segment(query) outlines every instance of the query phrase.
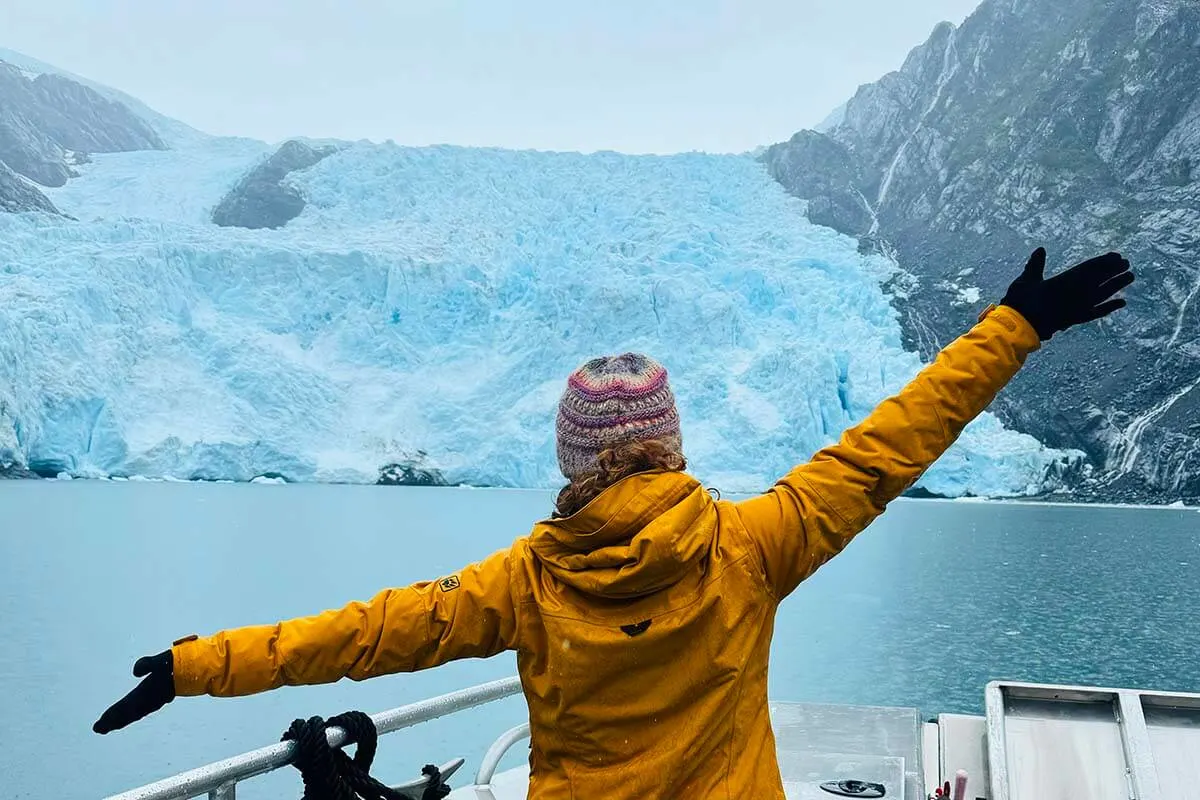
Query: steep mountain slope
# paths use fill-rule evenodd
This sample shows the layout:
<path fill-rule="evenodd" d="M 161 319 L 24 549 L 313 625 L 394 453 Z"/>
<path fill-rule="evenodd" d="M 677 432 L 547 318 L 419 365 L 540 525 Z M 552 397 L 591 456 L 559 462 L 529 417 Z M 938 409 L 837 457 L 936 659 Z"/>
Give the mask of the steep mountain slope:
<path fill-rule="evenodd" d="M 38 211 L 54 214 L 58 212 L 52 202 L 29 181 L 14 172 L 0 160 L 0 212 L 15 213 Z"/>
<path fill-rule="evenodd" d="M 33 78 L 43 74 L 57 76 L 90 89 L 103 98 L 121 105 L 150 126 L 160 139 L 169 147 L 201 142 L 212 137 L 176 119 L 165 116 L 129 94 L 21 53 L 0 47 L 0 60 L 18 68 L 29 77 Z"/>
<path fill-rule="evenodd" d="M 62 187 L 75 172 L 74 167 L 87 160 L 87 154 L 162 149 L 166 146 L 150 125 L 121 103 L 106 98 L 91 88 L 54 73 L 36 74 L 0 59 L 0 168 L 0 210 L 14 212 L 39 210 L 54 213 L 54 205 L 32 184 L 11 180 L 12 172 L 46 187 Z"/>
<path fill-rule="evenodd" d="M 805 131 L 767 151 L 761 159 L 788 191 L 807 200 L 810 217 L 859 238 L 861 247 L 893 254 L 908 272 L 895 285 L 906 342 L 927 355 L 963 328 L 984 302 L 995 300 L 1034 245 L 1046 245 L 1058 266 L 1110 249 L 1127 253 L 1142 278 L 1129 295 L 1131 309 L 1107 322 L 1060 336 L 996 406 L 1004 420 L 1054 446 L 1084 449 L 1097 472 L 1076 488 L 1080 497 L 1151 500 L 1200 498 L 1200 4 L 1183 0 L 988 0 L 959 28 L 944 23 L 893 73 L 860 90 L 822 132 Z"/>

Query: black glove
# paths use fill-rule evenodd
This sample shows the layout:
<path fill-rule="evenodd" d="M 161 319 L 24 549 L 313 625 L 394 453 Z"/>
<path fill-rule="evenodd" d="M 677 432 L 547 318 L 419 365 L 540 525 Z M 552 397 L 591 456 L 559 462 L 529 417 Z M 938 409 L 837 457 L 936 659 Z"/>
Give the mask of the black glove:
<path fill-rule="evenodd" d="M 1043 278 L 1046 256 L 1046 249 L 1039 247 L 1031 256 L 1022 274 L 1011 285 L 1001 304 L 1015 309 L 1034 327 L 1042 341 L 1049 340 L 1055 333 L 1076 325 L 1099 319 L 1126 305 L 1125 299 L 1109 299 L 1135 281 L 1129 262 L 1117 253 L 1110 253 L 1081 263 L 1048 279 Z"/>
<path fill-rule="evenodd" d="M 93 726 L 93 731 L 99 734 L 105 734 L 122 728 L 160 709 L 175 698 L 172 650 L 167 650 L 160 654 L 139 658 L 133 667 L 133 676 L 144 678 L 140 684 L 105 711 Z"/>

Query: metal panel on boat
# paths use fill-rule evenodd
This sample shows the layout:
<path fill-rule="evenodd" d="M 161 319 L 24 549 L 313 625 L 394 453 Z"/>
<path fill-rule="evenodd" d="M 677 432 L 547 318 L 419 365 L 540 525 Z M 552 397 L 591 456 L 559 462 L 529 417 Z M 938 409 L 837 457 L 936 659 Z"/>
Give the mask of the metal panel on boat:
<path fill-rule="evenodd" d="M 923 786 L 930 787 L 940 785 L 941 764 L 938 757 L 940 745 L 940 728 L 938 722 L 925 722 L 922 727 L 922 748 Z"/>
<path fill-rule="evenodd" d="M 1077 800 L 1084 797 L 1093 800 L 1128 800 L 1129 793 L 1125 778 L 1128 769 L 1114 697 L 1106 701 L 1066 703 L 1034 700 L 1010 701 L 1005 707 L 1005 732 L 1006 760 L 1011 800 Z"/>
<path fill-rule="evenodd" d="M 1097 688 L 996 682 L 988 685 L 986 697 L 992 800 L 1069 800 L 1085 797 L 1094 800 L 1195 800 L 1200 776 L 1200 695 Z"/>
<path fill-rule="evenodd" d="M 1200 700 L 1190 701 L 1178 695 L 1168 696 L 1145 693 L 1140 698 L 1162 800 L 1194 800 L 1200 796 Z"/>
<path fill-rule="evenodd" d="M 988 750 L 986 721 L 984 717 L 958 714 L 940 714 L 938 718 L 939 740 L 937 749 L 925 748 L 924 755 L 925 760 L 939 762 L 938 778 L 926 782 L 926 786 L 937 786 L 941 781 L 948 780 L 952 781 L 959 770 L 966 771 L 968 778 L 966 797 L 971 799 L 980 798 L 989 800 L 987 760 Z"/>

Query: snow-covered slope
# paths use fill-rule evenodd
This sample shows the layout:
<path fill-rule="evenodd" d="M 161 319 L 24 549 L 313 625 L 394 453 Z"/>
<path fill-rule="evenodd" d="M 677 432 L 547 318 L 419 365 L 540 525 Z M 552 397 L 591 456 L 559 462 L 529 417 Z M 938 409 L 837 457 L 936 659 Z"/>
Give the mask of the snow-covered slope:
<path fill-rule="evenodd" d="M 292 480 L 375 481 L 381 466 L 427 453 L 427 464 L 454 482 L 541 487 L 559 484 L 552 440 L 555 404 L 569 370 L 598 353 L 643 349 L 668 364 L 680 403 L 686 452 L 697 475 L 726 490 L 755 491 L 823 445 L 916 373 L 919 358 L 903 351 L 895 313 L 878 285 L 893 265 L 859 255 L 853 240 L 807 222 L 798 204 L 750 157 L 697 155 L 644 157 L 354 145 L 291 177 L 309 201 L 303 214 L 280 231 L 219 228 L 206 221 L 211 208 L 267 150 L 252 143 L 201 138 L 169 152 L 102 155 L 52 197 L 75 221 L 32 215 L 0 215 L 0 457 L 44 472 L 244 479 L 275 472 Z M 1002 495 L 1032 491 L 1061 455 L 985 416 L 921 484 L 937 493 Z"/>
<path fill-rule="evenodd" d="M 89 163 L 75 167 L 80 175 L 59 188 L 42 190 L 64 213 L 86 222 L 126 219 L 153 220 L 179 224 L 207 226 L 213 209 L 232 185 L 271 150 L 265 143 L 247 139 L 211 137 L 185 148 L 163 151 L 152 150 L 92 155 Z"/>

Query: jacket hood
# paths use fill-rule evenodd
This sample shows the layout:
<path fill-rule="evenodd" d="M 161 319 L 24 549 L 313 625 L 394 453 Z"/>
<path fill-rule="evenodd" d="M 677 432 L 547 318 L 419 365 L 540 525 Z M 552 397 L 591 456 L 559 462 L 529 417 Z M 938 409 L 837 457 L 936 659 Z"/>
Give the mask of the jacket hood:
<path fill-rule="evenodd" d="M 593 596 L 615 599 L 627 599 L 646 595 L 675 584 L 707 555 L 717 526 L 716 503 L 695 478 L 680 472 L 655 471 L 633 475 L 613 485 L 572 516 L 538 522 L 530 536 L 530 545 L 535 555 L 557 579 L 577 590 Z"/>

